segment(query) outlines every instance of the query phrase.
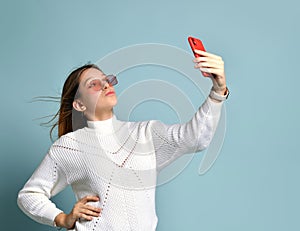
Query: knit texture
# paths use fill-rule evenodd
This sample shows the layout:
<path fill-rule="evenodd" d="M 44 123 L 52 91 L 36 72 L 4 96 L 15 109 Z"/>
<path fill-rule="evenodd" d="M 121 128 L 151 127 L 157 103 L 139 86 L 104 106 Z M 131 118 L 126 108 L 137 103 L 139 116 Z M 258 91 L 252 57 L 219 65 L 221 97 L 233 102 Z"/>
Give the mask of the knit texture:
<path fill-rule="evenodd" d="M 88 127 L 83 128 L 67 134 L 59 138 L 50 148 L 44 159 L 20 192 L 18 196 L 18 204 L 22 211 L 37 222 L 53 226 L 55 218 L 61 211 L 50 199 L 70 184 L 77 199 L 90 195 L 98 195 L 101 201 L 88 204 L 102 208 L 101 216 L 89 221 L 81 219 L 76 222 L 75 230 L 81 231 L 112 230 L 120 231 L 139 230 L 149 231 L 155 230 L 158 222 L 155 209 L 155 191 L 158 172 L 184 154 L 197 152 L 207 148 L 213 136 L 220 117 L 222 103 L 217 103 L 207 98 L 188 123 L 167 125 L 157 120 L 134 122 L 121 121 L 114 115 L 111 119 L 100 121 L 88 121 Z"/>

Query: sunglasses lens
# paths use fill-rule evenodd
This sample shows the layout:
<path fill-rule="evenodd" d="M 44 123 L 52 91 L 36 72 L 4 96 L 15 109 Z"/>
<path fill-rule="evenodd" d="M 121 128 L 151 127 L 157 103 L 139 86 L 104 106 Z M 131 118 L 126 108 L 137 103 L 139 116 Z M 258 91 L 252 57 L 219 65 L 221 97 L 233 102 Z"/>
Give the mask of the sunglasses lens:
<path fill-rule="evenodd" d="M 117 76 L 112 75 L 108 75 L 107 77 L 108 83 L 112 86 L 116 85 L 118 82 L 117 78 L 115 77 Z"/>
<path fill-rule="evenodd" d="M 90 82 L 90 86 L 96 91 L 100 91 L 103 87 L 103 83 L 102 82 L 100 79 L 95 79 Z"/>

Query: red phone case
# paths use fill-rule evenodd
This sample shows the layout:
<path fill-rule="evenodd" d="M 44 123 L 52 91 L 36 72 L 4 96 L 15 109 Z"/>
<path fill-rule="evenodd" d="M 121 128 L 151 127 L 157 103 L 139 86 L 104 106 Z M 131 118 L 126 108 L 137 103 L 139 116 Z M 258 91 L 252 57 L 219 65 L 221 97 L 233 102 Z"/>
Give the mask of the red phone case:
<path fill-rule="evenodd" d="M 194 52 L 196 51 L 193 50 L 199 50 L 206 51 L 201 40 L 197 38 L 191 37 L 192 36 L 188 37 L 188 41 L 193 52 L 195 57 L 200 57 L 200 55 Z M 213 76 L 210 73 L 204 72 L 201 71 L 203 75 L 203 76 L 208 77 Z"/>

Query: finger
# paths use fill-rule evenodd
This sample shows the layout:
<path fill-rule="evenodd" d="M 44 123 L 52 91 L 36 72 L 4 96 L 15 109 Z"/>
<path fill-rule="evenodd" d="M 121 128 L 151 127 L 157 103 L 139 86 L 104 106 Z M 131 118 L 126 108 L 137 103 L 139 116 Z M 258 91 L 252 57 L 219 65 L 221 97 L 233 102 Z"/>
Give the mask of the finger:
<path fill-rule="evenodd" d="M 94 218 L 91 216 L 87 215 L 83 213 L 81 213 L 79 217 L 80 218 L 82 218 L 86 220 L 90 221 Z"/>
<path fill-rule="evenodd" d="M 100 198 L 96 196 L 85 196 L 85 197 L 79 200 L 78 202 L 80 202 L 86 204 L 88 202 L 94 201 L 95 202 L 100 200 Z"/>
<path fill-rule="evenodd" d="M 200 62 L 201 63 L 197 63 L 195 66 L 198 68 L 202 67 L 213 68 L 220 69 L 224 69 L 224 67 L 221 63 L 207 62 Z"/>
<path fill-rule="evenodd" d="M 204 66 L 200 66 L 198 65 L 194 67 L 197 69 L 201 69 L 199 70 L 203 72 L 214 73 L 224 73 L 224 69 L 222 68 L 211 66 L 210 67 Z"/>
<path fill-rule="evenodd" d="M 88 209 L 82 209 L 80 213 L 80 214 L 84 214 L 89 216 L 98 217 L 100 214 L 100 212 L 95 212 Z"/>
<path fill-rule="evenodd" d="M 223 64 L 224 66 L 224 61 L 222 59 L 218 59 L 210 57 L 197 57 L 199 58 L 195 58 L 193 61 L 196 63 L 203 62 L 212 62 L 218 64 Z"/>
<path fill-rule="evenodd" d="M 224 76 L 224 72 L 219 70 L 220 69 L 210 68 L 200 68 L 201 71 L 208 73 L 215 74 L 219 76 Z"/>
<path fill-rule="evenodd" d="M 100 212 L 101 210 L 101 208 L 95 207 L 88 205 L 87 205 L 83 208 L 96 212 Z"/>
<path fill-rule="evenodd" d="M 209 57 L 217 59 L 222 59 L 220 56 L 206 52 L 207 51 L 198 50 L 194 50 L 195 52 L 196 53 L 200 55 L 205 57 Z"/>

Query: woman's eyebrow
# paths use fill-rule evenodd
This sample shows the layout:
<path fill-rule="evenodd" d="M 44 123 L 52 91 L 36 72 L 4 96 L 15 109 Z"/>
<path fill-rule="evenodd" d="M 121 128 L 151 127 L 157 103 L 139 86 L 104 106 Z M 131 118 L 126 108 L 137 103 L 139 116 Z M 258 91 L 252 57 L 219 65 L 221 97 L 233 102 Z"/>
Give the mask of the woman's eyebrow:
<path fill-rule="evenodd" d="M 90 76 L 92 77 L 88 77 L 84 82 L 84 84 L 85 86 L 87 82 L 91 79 L 100 79 L 98 77 Z M 104 76 L 105 79 L 106 75 L 105 74 L 101 75 Z"/>
<path fill-rule="evenodd" d="M 95 77 L 90 77 L 88 78 L 84 81 L 84 85 L 86 85 L 86 83 L 91 79 Z"/>

